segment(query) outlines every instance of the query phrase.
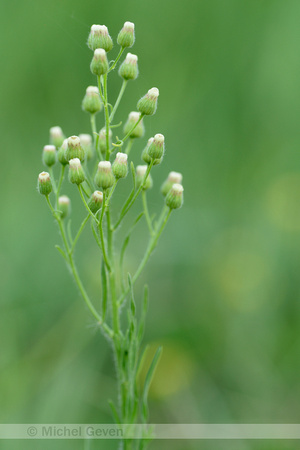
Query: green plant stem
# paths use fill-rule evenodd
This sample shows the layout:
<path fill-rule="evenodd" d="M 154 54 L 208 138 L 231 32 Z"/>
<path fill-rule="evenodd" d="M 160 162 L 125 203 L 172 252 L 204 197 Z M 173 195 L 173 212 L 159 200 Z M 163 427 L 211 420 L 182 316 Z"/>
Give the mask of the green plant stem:
<path fill-rule="evenodd" d="M 98 81 L 98 86 L 101 98 L 103 102 L 105 115 L 105 119 L 106 139 L 106 151 L 105 160 L 109 160 L 110 153 L 109 144 L 109 134 L 110 124 L 109 113 L 108 104 L 107 83 L 107 73 L 102 76 L 103 82 L 103 90 L 104 92 L 102 94 L 101 77 L 99 76 L 97 77 Z"/>
<path fill-rule="evenodd" d="M 116 290 L 115 269 L 114 259 L 113 240 L 113 231 L 111 227 L 110 210 L 108 206 L 106 210 L 107 226 L 107 231 L 108 253 L 111 265 L 111 270 L 109 274 L 110 278 L 110 283 L 111 297 L 112 307 L 113 327 L 114 333 L 118 337 L 120 329 L 119 318 L 119 314 L 117 302 Z"/>
<path fill-rule="evenodd" d="M 164 229 L 172 211 L 170 208 L 167 213 L 165 213 L 164 219 L 154 235 L 150 240 L 146 251 L 144 256 L 133 277 L 132 278 L 132 285 L 135 285 L 134 284 L 140 275 L 157 244 L 159 238 L 162 233 L 163 229 Z M 130 291 L 130 290 L 129 286 L 124 293 L 123 293 L 118 301 L 118 304 L 121 305 Z"/>
<path fill-rule="evenodd" d="M 152 222 L 149 213 L 147 201 L 147 195 L 145 190 L 142 191 L 142 196 L 144 212 L 146 220 L 151 237 L 154 233 L 152 225 Z"/>
<path fill-rule="evenodd" d="M 127 84 L 127 80 L 123 80 L 123 82 L 118 96 L 112 111 L 109 118 L 109 119 L 111 123 L 113 119 L 118 107 L 121 100 L 125 91 Z"/>
<path fill-rule="evenodd" d="M 125 48 L 121 47 L 121 48 L 118 55 L 117 56 L 116 60 L 114 62 L 110 68 L 109 67 L 108 73 L 112 71 L 116 66 L 119 60 L 122 55 L 123 51 L 124 53 Z"/>
<path fill-rule="evenodd" d="M 61 171 L 59 180 L 57 188 L 56 197 L 56 209 L 58 209 L 58 205 L 59 195 L 60 191 L 64 176 L 65 170 L 66 165 L 62 165 L 61 167 Z"/>
<path fill-rule="evenodd" d="M 103 226 L 103 220 L 105 209 L 106 196 L 106 192 L 104 189 L 103 194 L 103 199 L 101 212 L 100 219 L 98 223 L 99 228 L 99 232 L 101 244 L 103 256 L 104 261 L 106 266 L 109 273 L 111 272 L 111 268 L 106 251 L 104 239 Z"/>
<path fill-rule="evenodd" d="M 95 150 L 99 159 L 102 160 L 102 156 L 100 151 L 98 147 L 99 136 L 97 132 L 96 123 L 96 114 L 94 113 L 95 114 L 90 114 L 91 127 L 93 136 L 93 141 Z"/>
<path fill-rule="evenodd" d="M 120 224 L 122 220 L 128 212 L 134 203 L 138 196 L 142 190 L 147 178 L 149 175 L 153 165 L 153 161 L 152 160 L 149 166 L 148 164 L 147 170 L 144 176 L 144 178 L 142 182 L 133 197 L 129 196 L 129 197 L 125 203 L 120 214 L 119 218 L 114 226 L 114 230 L 116 230 Z"/>
<path fill-rule="evenodd" d="M 112 196 L 117 184 L 118 180 L 116 179 L 114 182 L 114 183 L 111 189 L 110 190 L 109 194 L 106 200 L 105 207 L 107 208 L 109 206 L 109 202 Z"/>
<path fill-rule="evenodd" d="M 85 207 L 90 215 L 93 217 L 97 224 L 98 226 L 99 222 L 97 218 L 92 212 L 89 207 L 84 197 L 83 193 L 83 189 L 81 185 L 78 185 L 78 188 L 80 195 Z"/>
<path fill-rule="evenodd" d="M 53 187 L 53 192 L 54 190 L 55 195 L 57 195 L 57 188 L 55 179 L 53 170 L 52 166 L 48 168 L 50 176 L 51 176 L 51 179 Z"/>
<path fill-rule="evenodd" d="M 89 213 L 83 221 L 80 227 L 71 247 L 70 252 L 73 253 L 75 246 L 82 232 L 90 217 L 90 215 Z"/>
<path fill-rule="evenodd" d="M 130 136 L 134 130 L 143 118 L 144 116 L 144 114 L 140 114 L 140 116 L 136 123 L 133 126 L 129 132 L 123 137 L 121 141 L 122 141 L 123 144 Z"/>
<path fill-rule="evenodd" d="M 130 138 L 126 147 L 125 152 L 128 156 L 130 152 L 134 141 L 134 139 Z"/>
<path fill-rule="evenodd" d="M 87 306 L 92 314 L 100 325 L 103 325 L 103 321 L 101 316 L 97 312 L 83 286 L 76 268 L 71 251 L 68 244 L 66 235 L 63 224 L 59 216 L 53 208 L 48 196 L 45 196 L 50 209 L 58 224 L 63 242 L 65 247 L 65 250 L 68 256 L 68 262 L 72 272 L 74 279 L 76 283 Z M 109 330 L 110 335 L 112 335 L 110 328 L 106 324 L 105 328 L 107 332 Z"/>

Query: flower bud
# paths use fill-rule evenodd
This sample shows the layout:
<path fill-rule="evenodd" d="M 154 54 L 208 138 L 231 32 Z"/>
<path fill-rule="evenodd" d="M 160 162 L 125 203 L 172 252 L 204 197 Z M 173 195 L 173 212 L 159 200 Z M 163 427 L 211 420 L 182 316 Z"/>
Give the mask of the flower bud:
<path fill-rule="evenodd" d="M 92 159 L 93 155 L 92 137 L 88 134 L 80 134 L 79 137 L 81 144 L 82 148 L 83 148 L 86 159 L 88 160 Z"/>
<path fill-rule="evenodd" d="M 57 148 L 61 146 L 65 138 L 65 137 L 62 131 L 61 127 L 57 126 L 50 128 L 50 143 L 54 145 Z"/>
<path fill-rule="evenodd" d="M 112 166 L 112 170 L 114 175 L 116 179 L 124 178 L 127 176 L 128 170 L 128 165 L 127 160 L 128 156 L 124 153 L 119 152 L 116 154 L 116 158 Z"/>
<path fill-rule="evenodd" d="M 54 165 L 56 161 L 56 147 L 53 145 L 47 145 L 43 147 L 43 152 L 42 156 L 43 162 L 46 166 L 50 167 Z"/>
<path fill-rule="evenodd" d="M 161 188 L 161 193 L 165 196 L 167 195 L 174 183 L 179 184 L 183 183 L 182 182 L 182 174 L 177 172 L 176 172 L 173 171 L 169 173 L 168 177 L 163 184 Z"/>
<path fill-rule="evenodd" d="M 126 80 L 133 80 L 137 78 L 138 74 L 138 68 L 137 64 L 138 58 L 135 54 L 128 53 L 125 59 L 121 65 L 119 69 L 119 75 Z"/>
<path fill-rule="evenodd" d="M 69 160 L 69 180 L 71 183 L 79 185 L 80 184 L 85 180 L 85 176 L 82 168 L 81 163 L 79 158 L 74 158 Z"/>
<path fill-rule="evenodd" d="M 145 175 L 147 171 L 148 167 L 147 165 L 140 165 L 136 167 L 136 183 L 139 188 L 142 183 L 143 183 Z M 146 190 L 151 188 L 153 184 L 152 178 L 150 174 L 149 174 L 143 185 L 143 190 Z"/>
<path fill-rule="evenodd" d="M 57 153 L 57 157 L 59 162 L 63 165 L 69 164 L 65 156 L 66 151 L 68 147 L 68 139 L 65 139 L 62 144 Z"/>
<path fill-rule="evenodd" d="M 181 207 L 183 203 L 183 187 L 181 184 L 175 183 L 173 185 L 167 194 L 166 199 L 166 205 L 171 209 L 177 209 Z"/>
<path fill-rule="evenodd" d="M 91 114 L 94 114 L 102 110 L 102 105 L 98 87 L 94 86 L 90 86 L 86 89 L 86 93 L 84 99 L 83 97 L 82 105 L 82 109 L 87 112 Z"/>
<path fill-rule="evenodd" d="M 164 146 L 164 136 L 161 134 L 156 134 L 153 140 L 149 146 L 148 151 L 149 156 L 154 159 L 161 159 L 163 156 L 165 147 Z"/>
<path fill-rule="evenodd" d="M 61 219 L 63 219 L 69 215 L 70 213 L 70 207 L 71 209 L 70 201 L 69 197 L 65 195 L 61 196 L 60 196 L 58 200 L 58 207 Z"/>
<path fill-rule="evenodd" d="M 151 162 L 152 161 L 153 161 L 153 165 L 157 165 L 161 163 L 162 159 L 163 158 L 155 159 L 153 160 L 149 154 L 148 150 L 154 139 L 153 137 L 148 140 L 147 144 L 142 153 L 142 157 L 143 161 L 149 165 Z"/>
<path fill-rule="evenodd" d="M 39 174 L 38 179 L 38 189 L 40 194 L 47 196 L 51 193 L 52 189 L 52 184 L 49 173 L 47 172 L 43 172 Z"/>
<path fill-rule="evenodd" d="M 105 50 L 107 52 L 111 50 L 113 46 L 113 42 L 112 39 L 109 34 L 108 31 L 107 27 L 104 25 L 92 25 L 90 33 L 88 39 L 88 46 L 91 50 L 95 51 L 96 49 L 101 48 Z"/>
<path fill-rule="evenodd" d="M 108 72 L 108 62 L 106 53 L 104 49 L 102 48 L 97 48 L 94 53 L 94 55 L 90 65 L 91 72 L 95 75 L 100 76 Z"/>
<path fill-rule="evenodd" d="M 67 143 L 67 148 L 65 152 L 65 157 L 67 161 L 71 161 L 70 160 L 75 158 L 79 158 L 80 161 L 83 161 L 85 156 L 84 151 L 81 145 L 80 138 L 77 136 L 72 136 L 68 138 Z"/>
<path fill-rule="evenodd" d="M 133 46 L 135 40 L 134 27 L 134 23 L 130 22 L 126 21 L 128 22 L 125 22 L 123 27 L 119 33 L 117 38 L 117 42 L 122 48 L 131 47 Z"/>
<path fill-rule="evenodd" d="M 93 214 L 96 214 L 99 209 L 101 208 L 103 201 L 103 193 L 100 191 L 94 191 L 89 200 L 88 205 Z"/>
<path fill-rule="evenodd" d="M 113 174 L 112 172 L 111 163 L 108 161 L 100 161 L 98 165 L 98 169 L 96 174 L 95 177 L 95 183 L 99 188 L 106 189 L 111 188 L 114 183 L 115 179 Z"/>
<path fill-rule="evenodd" d="M 127 120 L 124 126 L 124 132 L 126 136 L 128 132 L 129 132 L 138 121 L 140 117 L 140 113 L 138 112 L 131 112 L 129 115 Z M 144 136 L 145 130 L 143 122 L 143 120 L 141 120 L 131 133 L 129 137 L 133 139 L 134 138 L 139 138 Z"/>
<path fill-rule="evenodd" d="M 99 133 L 99 144 L 100 152 L 103 154 L 107 153 L 106 152 L 106 129 L 104 128 L 102 128 Z M 111 129 L 109 129 L 109 146 L 111 145 L 112 133 Z"/>
<path fill-rule="evenodd" d="M 158 89 L 154 87 L 149 90 L 146 95 L 141 98 L 137 103 L 137 107 L 140 112 L 145 115 L 152 115 L 156 112 L 157 106 L 157 100 L 159 95 L 159 91 Z"/>

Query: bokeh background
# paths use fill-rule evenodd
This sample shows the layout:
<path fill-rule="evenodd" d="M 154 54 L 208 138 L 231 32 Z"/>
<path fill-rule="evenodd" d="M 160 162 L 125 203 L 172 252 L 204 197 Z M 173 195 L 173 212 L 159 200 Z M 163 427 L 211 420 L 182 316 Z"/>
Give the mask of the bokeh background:
<path fill-rule="evenodd" d="M 171 169 L 184 173 L 185 205 L 172 218 L 136 289 L 138 299 L 145 281 L 149 283 L 151 299 L 145 341 L 154 346 L 161 342 L 165 350 L 151 392 L 151 422 L 159 423 L 300 423 L 300 304 L 299 300 L 300 236 L 300 2 L 296 0 L 186 0 L 133 0 L 129 1 L 31 0 L 2 0 L 0 17 L 1 91 L 1 232 L 0 397 L 0 423 L 111 423 L 107 397 L 116 398 L 114 369 L 108 344 L 95 327 L 54 245 L 59 241 L 58 231 L 36 187 L 37 174 L 42 170 L 41 149 L 47 143 L 49 126 L 60 125 L 67 136 L 90 131 L 88 117 L 81 110 L 81 101 L 87 86 L 95 81 L 89 70 L 91 53 L 85 44 L 91 23 L 106 24 L 114 38 L 126 19 L 136 23 L 136 40 L 133 51 L 139 55 L 140 76 L 127 90 L 117 118 L 122 121 L 147 89 L 156 85 L 161 92 L 157 114 L 146 121 L 147 135 L 132 151 L 136 163 L 147 138 L 160 131 L 166 136 L 167 150 L 164 163 L 155 170 L 154 187 L 149 197 L 150 209 L 155 211 L 162 203 L 158 188 Z M 295 449 L 299 444 L 295 441 L 154 442 L 151 449 Z M 97 299 L 98 258 L 88 228 L 77 249 L 78 264 L 89 289 Z M 146 243 L 146 228 L 141 224 L 128 254 L 128 270 L 134 269 Z M 2 449 L 45 449 L 45 441 L 1 441 Z M 84 449 L 82 441 L 47 441 L 47 449 Z M 116 97 L 121 82 L 116 72 L 110 84 L 111 99 Z M 74 227 L 84 214 L 81 204 L 74 199 Z M 116 448 L 116 442 L 94 441 L 89 448 Z"/>

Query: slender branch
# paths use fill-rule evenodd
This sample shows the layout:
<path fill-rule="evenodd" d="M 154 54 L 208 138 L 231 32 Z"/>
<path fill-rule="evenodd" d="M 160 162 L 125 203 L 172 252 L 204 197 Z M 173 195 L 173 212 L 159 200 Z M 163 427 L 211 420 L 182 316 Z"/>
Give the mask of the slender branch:
<path fill-rule="evenodd" d="M 120 50 L 118 55 L 116 59 L 110 68 L 109 67 L 108 73 L 112 71 L 113 69 L 114 71 L 114 69 L 117 64 L 119 60 L 122 55 L 123 51 L 124 53 L 125 48 L 122 47 Z"/>
<path fill-rule="evenodd" d="M 134 139 L 130 138 L 126 147 L 125 152 L 128 156 L 130 152 L 134 141 Z"/>
<path fill-rule="evenodd" d="M 90 217 L 90 215 L 89 213 L 83 221 L 80 227 L 71 247 L 70 252 L 73 253 L 75 246 L 82 232 Z"/>
<path fill-rule="evenodd" d="M 100 219 L 98 224 L 101 244 L 103 256 L 104 261 L 109 272 L 111 272 L 111 268 L 110 265 L 106 251 L 105 246 L 103 228 L 103 219 L 105 210 L 106 194 L 105 189 L 103 192 L 103 199 L 101 212 Z"/>
<path fill-rule="evenodd" d="M 151 237 L 154 233 L 154 231 L 152 225 L 152 221 L 150 217 L 147 202 L 147 196 L 146 191 L 143 190 L 142 192 L 142 196 L 144 212 L 146 220 L 149 230 Z"/>
<path fill-rule="evenodd" d="M 99 220 L 97 218 L 90 209 L 85 199 L 82 190 L 83 192 L 83 189 L 81 185 L 78 185 L 78 188 L 80 195 L 85 207 L 90 215 L 93 217 L 97 224 L 99 224 Z"/>
<path fill-rule="evenodd" d="M 113 250 L 113 231 L 111 227 L 110 210 L 108 206 L 106 210 L 107 224 L 107 232 L 108 250 L 110 261 L 112 265 L 112 269 L 109 274 L 110 280 L 110 286 L 111 296 L 112 308 L 113 328 L 115 335 L 118 336 L 120 331 L 119 316 L 118 306 L 117 301 L 116 291 L 115 268 Z"/>
<path fill-rule="evenodd" d="M 58 209 L 58 203 L 59 195 L 60 191 L 64 176 L 65 171 L 65 167 L 67 166 L 63 165 L 61 166 L 61 170 L 59 182 L 57 187 L 56 198 L 56 209 Z"/>
<path fill-rule="evenodd" d="M 112 111 L 109 118 L 109 119 L 111 123 L 113 119 L 118 107 L 121 100 L 125 91 L 127 84 L 127 80 L 123 80 L 123 82 L 118 96 Z"/>
<path fill-rule="evenodd" d="M 53 187 L 53 189 L 56 196 L 57 194 L 57 188 L 55 179 L 52 166 L 50 168 L 49 166 L 49 170 L 48 168 L 50 174 Z"/>
<path fill-rule="evenodd" d="M 122 139 L 121 141 L 124 143 L 130 136 L 134 130 L 143 118 L 144 116 L 144 114 L 140 114 L 140 116 L 136 123 L 133 126 L 128 132 Z"/>
<path fill-rule="evenodd" d="M 156 233 L 150 240 L 146 251 L 144 256 L 133 277 L 132 278 L 132 285 L 135 285 L 134 284 L 140 275 L 157 244 L 159 238 L 162 233 L 163 229 L 164 229 L 169 218 L 172 210 L 170 208 L 167 213 L 166 213 L 163 221 Z M 118 301 L 118 304 L 121 305 L 130 291 L 130 287 L 128 287 L 124 293 L 123 291 L 123 293 Z"/>

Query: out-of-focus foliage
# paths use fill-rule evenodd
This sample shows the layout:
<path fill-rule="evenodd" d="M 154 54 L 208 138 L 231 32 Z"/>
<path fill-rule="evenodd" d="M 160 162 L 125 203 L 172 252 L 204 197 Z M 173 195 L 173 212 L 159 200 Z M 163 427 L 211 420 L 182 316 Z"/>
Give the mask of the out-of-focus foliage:
<path fill-rule="evenodd" d="M 47 143 L 49 126 L 61 125 L 66 135 L 90 132 L 88 118 L 80 109 L 85 88 L 94 81 L 89 69 L 91 53 L 85 44 L 91 23 L 106 24 L 114 39 L 126 19 L 136 23 L 136 43 L 132 51 L 139 56 L 140 77 L 127 90 L 116 120 L 123 120 L 149 87 L 158 86 L 161 94 L 157 114 L 145 122 L 147 132 L 143 142 L 132 150 L 137 162 L 146 139 L 158 132 L 165 134 L 167 147 L 164 164 L 156 169 L 155 185 L 149 199 L 150 208 L 159 201 L 159 186 L 171 169 L 184 173 L 185 205 L 172 219 L 138 286 L 138 294 L 147 278 L 150 286 L 150 305 L 145 342 L 164 344 L 164 353 L 152 388 L 151 421 L 155 423 L 294 423 L 300 420 L 300 330 L 300 126 L 300 2 L 296 0 L 191 0 L 184 2 L 165 0 L 98 1 L 60 0 L 15 1 L 3 2 L 0 18 L 1 90 L 1 234 L 0 395 L 1 399 L 0 422 L 5 423 L 98 423 L 111 421 L 106 396 L 116 397 L 113 365 L 107 343 L 94 326 L 54 244 L 58 242 L 58 232 L 36 187 L 37 174 L 42 170 L 41 149 Z M 299 444 L 291 442 L 156 442 L 151 445 L 153 449 L 241 449 L 293 449 Z M 76 256 L 89 290 L 97 298 L 99 263 L 87 228 Z M 130 249 L 129 270 L 135 268 L 142 251 L 144 230 L 141 226 Z M 83 449 L 81 441 L 47 441 L 47 449 Z M 30 449 L 43 447 L 41 442 L 6 441 L 4 449 Z M 121 81 L 116 73 L 110 91 L 112 100 L 116 98 Z M 102 448 L 103 442 L 97 441 L 90 448 Z M 105 448 L 116 448 L 116 442 L 107 442 Z"/>

